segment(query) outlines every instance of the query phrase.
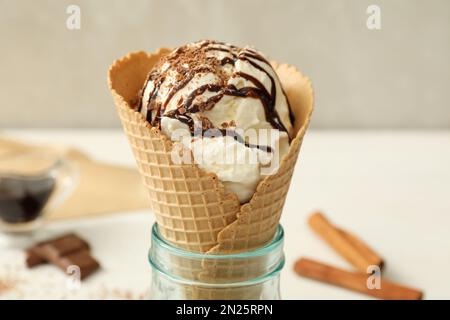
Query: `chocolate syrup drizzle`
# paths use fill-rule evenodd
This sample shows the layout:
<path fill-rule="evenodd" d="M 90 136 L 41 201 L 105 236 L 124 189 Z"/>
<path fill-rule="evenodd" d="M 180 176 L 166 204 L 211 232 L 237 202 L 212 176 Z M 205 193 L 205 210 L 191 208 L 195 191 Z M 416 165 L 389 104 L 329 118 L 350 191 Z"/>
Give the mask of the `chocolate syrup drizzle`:
<path fill-rule="evenodd" d="M 255 85 L 237 89 L 235 85 L 217 84 L 206 84 L 199 87 L 192 91 L 186 99 L 178 103 L 177 109 L 164 113 L 168 104 L 176 93 L 183 88 L 194 78 L 196 74 L 203 72 L 213 72 L 213 69 L 207 66 L 198 67 L 186 72 L 181 80 L 171 88 L 166 99 L 163 104 L 155 101 L 159 90 L 165 79 L 165 72 L 159 74 L 156 72 L 150 74 L 144 86 L 144 90 L 149 80 L 154 82 L 154 87 L 147 101 L 147 112 L 146 119 L 153 126 L 160 128 L 162 115 L 175 119 L 187 125 L 191 131 L 191 135 L 200 134 L 196 130 L 195 122 L 189 114 L 193 114 L 212 109 L 216 103 L 222 99 L 225 95 L 246 98 L 248 97 L 260 100 L 264 108 L 266 120 L 270 123 L 272 127 L 281 131 L 288 132 L 286 128 L 283 124 L 275 108 L 276 96 L 276 88 L 275 81 L 271 74 L 264 68 L 253 60 L 259 61 L 271 67 L 270 63 L 263 57 L 252 49 L 245 49 L 237 54 L 231 50 L 237 48 L 233 46 L 229 46 L 226 48 L 213 45 L 224 45 L 223 43 L 214 41 L 205 41 L 199 48 L 204 51 L 222 51 L 227 53 L 232 57 L 225 57 L 219 61 L 215 59 L 222 66 L 228 64 L 234 65 L 237 60 L 245 61 L 261 72 L 265 73 L 270 80 L 271 84 L 270 93 L 261 82 L 251 75 L 243 72 L 236 72 L 235 75 L 243 78 Z M 211 128 L 211 124 L 206 128 L 202 128 L 200 133 L 207 136 L 212 135 L 231 136 L 237 141 L 244 144 L 248 147 L 255 148 L 268 152 L 272 152 L 272 148 L 268 146 L 261 146 L 248 143 L 234 130 L 228 129 Z M 194 104 L 195 98 L 207 91 L 216 93 L 217 94 L 200 103 Z M 173 53 L 175 55 L 182 53 L 184 50 L 180 48 Z M 293 116 L 288 101 L 289 114 L 292 122 Z M 138 107 L 140 112 L 142 104 L 140 102 Z M 155 115 L 152 119 L 152 111 L 155 111 Z M 143 96 L 142 91 L 141 102 Z"/>

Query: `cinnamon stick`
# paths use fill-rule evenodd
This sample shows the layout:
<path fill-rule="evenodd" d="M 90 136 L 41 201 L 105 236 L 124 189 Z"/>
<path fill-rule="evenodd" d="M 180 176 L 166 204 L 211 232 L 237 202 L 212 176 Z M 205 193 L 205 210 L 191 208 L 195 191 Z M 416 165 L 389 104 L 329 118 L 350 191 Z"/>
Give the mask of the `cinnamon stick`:
<path fill-rule="evenodd" d="M 368 278 L 372 275 L 359 272 L 350 272 L 306 258 L 301 258 L 295 263 L 294 268 L 295 272 L 301 276 L 313 279 L 330 284 L 355 291 L 381 299 L 390 300 L 418 300 L 422 299 L 423 293 L 416 289 L 406 287 L 389 281 L 384 279 L 379 280 L 381 285 L 380 288 L 369 289 L 367 282 Z"/>
<path fill-rule="evenodd" d="M 366 272 L 368 267 L 372 265 L 376 265 L 382 268 L 384 264 L 383 260 L 377 253 L 361 240 L 357 237 L 349 232 L 335 226 L 321 213 L 317 212 L 310 216 L 308 222 L 311 228 L 324 240 L 339 254 L 343 257 L 358 270 L 364 273 Z"/>

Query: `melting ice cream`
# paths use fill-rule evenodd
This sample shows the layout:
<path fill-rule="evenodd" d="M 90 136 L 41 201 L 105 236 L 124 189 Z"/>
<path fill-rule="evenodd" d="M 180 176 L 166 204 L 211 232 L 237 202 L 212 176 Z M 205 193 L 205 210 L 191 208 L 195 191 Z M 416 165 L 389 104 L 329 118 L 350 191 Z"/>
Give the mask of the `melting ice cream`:
<path fill-rule="evenodd" d="M 274 173 L 283 155 L 287 153 L 293 132 L 293 116 L 277 75 L 265 57 L 257 51 L 248 47 L 242 48 L 219 42 L 206 40 L 185 45 L 177 48 L 163 58 L 150 72 L 143 87 L 137 108 L 144 115 L 151 126 L 157 127 L 175 143 L 181 143 L 192 152 L 194 162 L 205 171 L 215 173 L 228 190 L 236 194 L 241 203 L 246 202 L 252 197 L 258 183 L 265 175 Z"/>

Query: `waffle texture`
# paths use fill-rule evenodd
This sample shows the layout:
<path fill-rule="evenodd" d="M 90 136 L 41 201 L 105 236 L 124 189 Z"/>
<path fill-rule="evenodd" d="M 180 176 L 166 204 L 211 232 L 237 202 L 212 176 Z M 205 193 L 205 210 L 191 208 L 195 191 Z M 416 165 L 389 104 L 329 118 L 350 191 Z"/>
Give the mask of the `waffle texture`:
<path fill-rule="evenodd" d="M 114 62 L 109 71 L 108 78 L 109 84 L 123 127 L 133 151 L 139 169 L 150 196 L 150 205 L 155 215 L 162 235 L 171 243 L 186 250 L 211 254 L 224 254 L 251 250 L 259 247 L 272 240 L 277 228 L 305 131 L 308 125 L 313 108 L 313 93 L 310 81 L 295 68 L 284 64 L 273 63 L 274 68 L 279 77 L 295 117 L 294 127 L 296 135 L 291 143 L 289 152 L 281 161 L 278 171 L 273 175 L 265 177 L 259 184 L 254 195 L 248 203 L 241 205 L 236 195 L 227 191 L 216 175 L 202 170 L 194 164 L 177 164 L 172 161 L 173 143 L 156 128 L 150 126 L 141 114 L 130 107 L 135 101 L 149 71 L 156 62 L 171 50 L 160 48 L 157 52 L 150 54 L 143 52 L 132 53 Z"/>

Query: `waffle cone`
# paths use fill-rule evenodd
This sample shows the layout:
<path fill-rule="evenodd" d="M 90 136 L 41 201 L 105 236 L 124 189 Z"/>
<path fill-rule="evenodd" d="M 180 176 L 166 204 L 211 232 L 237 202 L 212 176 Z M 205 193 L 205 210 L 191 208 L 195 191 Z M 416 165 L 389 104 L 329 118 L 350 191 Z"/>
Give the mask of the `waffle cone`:
<path fill-rule="evenodd" d="M 150 126 L 143 116 L 131 108 L 152 66 L 163 56 L 171 51 L 167 49 L 160 49 L 151 55 L 143 52 L 132 53 L 114 62 L 109 71 L 108 79 L 110 88 L 125 132 L 131 145 L 139 169 L 150 196 L 150 206 L 155 214 L 162 236 L 176 246 L 190 251 L 221 254 L 252 250 L 263 245 L 272 239 L 276 231 L 304 134 L 309 123 L 313 107 L 313 93 L 310 81 L 294 68 L 285 64 L 272 63 L 274 68 L 279 77 L 289 101 L 295 117 L 294 129 L 297 136 L 292 140 L 288 154 L 282 160 L 276 174 L 264 178 L 259 184 L 252 198 L 248 203 L 241 205 L 236 195 L 227 191 L 215 174 L 206 172 L 194 164 L 176 164 L 171 161 L 172 142 L 156 128 Z"/>

